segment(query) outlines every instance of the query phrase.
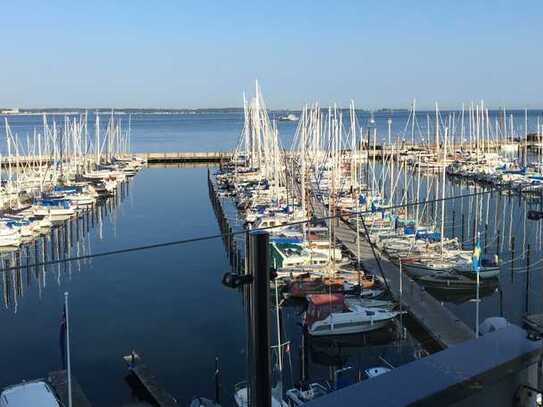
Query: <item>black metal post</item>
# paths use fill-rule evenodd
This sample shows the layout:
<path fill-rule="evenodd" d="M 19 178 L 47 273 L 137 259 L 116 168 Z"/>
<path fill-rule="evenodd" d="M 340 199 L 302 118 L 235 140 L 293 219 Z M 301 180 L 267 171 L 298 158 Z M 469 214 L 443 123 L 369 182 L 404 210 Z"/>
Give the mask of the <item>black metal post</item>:
<path fill-rule="evenodd" d="M 270 272 L 269 247 L 269 233 L 262 231 L 254 231 L 249 234 L 249 258 L 250 272 L 253 278 L 251 286 L 251 319 L 249 323 L 249 331 L 252 341 L 252 347 L 249 354 L 249 370 L 250 378 L 249 407 L 271 407 L 271 371 L 270 348 L 270 292 L 269 288 Z"/>

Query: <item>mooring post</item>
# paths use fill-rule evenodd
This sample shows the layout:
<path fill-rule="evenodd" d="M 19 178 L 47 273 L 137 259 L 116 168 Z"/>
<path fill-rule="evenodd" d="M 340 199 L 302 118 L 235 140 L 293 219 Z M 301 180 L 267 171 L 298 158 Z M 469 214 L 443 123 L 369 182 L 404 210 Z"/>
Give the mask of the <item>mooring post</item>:
<path fill-rule="evenodd" d="M 511 282 L 515 281 L 514 280 L 514 270 L 515 252 L 515 236 L 512 236 L 511 239 Z"/>
<path fill-rule="evenodd" d="M 530 246 L 528 243 L 527 248 L 527 258 L 526 273 L 526 277 L 525 298 L 525 313 L 528 314 L 529 304 L 529 296 L 530 276 Z"/>
<path fill-rule="evenodd" d="M 499 313 L 500 317 L 503 317 L 503 292 L 501 287 L 498 288 L 499 296 Z"/>
<path fill-rule="evenodd" d="M 56 244 L 55 233 L 56 227 L 53 227 L 51 230 L 51 256 L 52 260 L 56 260 L 55 255 L 55 249 L 54 249 Z"/>
<path fill-rule="evenodd" d="M 452 235 L 454 236 L 456 232 L 455 223 L 455 210 L 453 210 L 452 213 Z"/>
<path fill-rule="evenodd" d="M 250 349 L 249 360 L 250 367 L 249 371 L 251 387 L 249 393 L 249 407 L 271 407 L 271 388 L 270 331 L 269 317 L 270 313 L 270 296 L 269 281 L 270 277 L 269 244 L 269 234 L 264 231 L 254 231 L 249 234 L 250 241 L 249 248 L 250 259 L 249 264 L 252 277 L 251 290 L 251 306 L 252 310 L 249 331 L 252 341 L 252 349 Z"/>
<path fill-rule="evenodd" d="M 488 249 L 488 224 L 485 224 L 484 240 L 485 240 L 484 248 L 484 252 L 486 253 Z"/>
<path fill-rule="evenodd" d="M 461 242 L 462 247 L 463 247 L 465 240 L 465 217 L 464 213 L 462 213 L 461 220 L 462 225 L 461 226 L 461 232 L 462 244 Z"/>
<path fill-rule="evenodd" d="M 30 248 L 28 244 L 24 248 L 25 253 L 24 260 L 27 278 L 27 287 L 30 287 L 31 283 L 31 269 L 29 265 L 30 263 Z"/>
<path fill-rule="evenodd" d="M 39 272 L 38 265 L 37 265 L 39 262 L 38 257 L 39 259 L 39 246 L 38 248 L 39 241 L 37 238 L 34 242 L 34 258 L 33 260 L 35 265 L 34 270 L 35 276 L 37 280 L 39 277 Z"/>
<path fill-rule="evenodd" d="M 497 232 L 496 249 L 496 254 L 499 255 L 500 253 L 500 249 L 499 251 L 500 245 L 500 239 L 501 231 L 499 228 Z"/>
<path fill-rule="evenodd" d="M 68 222 L 66 219 L 63 224 L 63 235 L 62 233 L 63 239 L 63 253 L 65 254 L 68 248 Z"/>

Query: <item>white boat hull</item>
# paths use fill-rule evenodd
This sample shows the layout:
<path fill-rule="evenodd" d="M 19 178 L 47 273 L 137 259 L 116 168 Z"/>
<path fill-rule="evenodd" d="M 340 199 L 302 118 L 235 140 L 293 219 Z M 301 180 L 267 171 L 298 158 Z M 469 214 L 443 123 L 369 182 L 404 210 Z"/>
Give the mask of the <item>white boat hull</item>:
<path fill-rule="evenodd" d="M 356 325 L 344 327 L 331 326 L 327 329 L 313 329 L 314 325 L 308 330 L 309 334 L 313 336 L 322 336 L 341 335 L 356 334 L 374 331 L 382 328 L 386 326 L 391 320 L 385 320 L 383 321 L 369 322 L 361 323 Z"/>

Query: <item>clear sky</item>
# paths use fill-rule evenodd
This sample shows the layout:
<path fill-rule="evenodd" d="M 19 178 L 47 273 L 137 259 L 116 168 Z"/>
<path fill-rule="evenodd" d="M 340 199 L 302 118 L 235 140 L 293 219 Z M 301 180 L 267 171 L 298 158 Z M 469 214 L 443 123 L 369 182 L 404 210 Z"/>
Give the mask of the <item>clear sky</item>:
<path fill-rule="evenodd" d="M 475 1 L 392 1 L 321 1 L 315 0 L 269 1 L 181 1 L 24 0 L 3 2 L 0 11 L 1 60 L 0 77 L 0 106 L 40 107 L 45 106 L 161 107 L 169 108 L 241 106 L 242 91 L 252 92 L 254 79 L 258 78 L 270 108 L 295 108 L 306 102 L 347 104 L 351 98 L 362 108 L 407 107 L 414 97 L 420 107 L 431 107 L 436 100 L 444 107 L 453 107 L 462 102 L 482 99 L 494 106 L 505 104 L 510 107 L 543 107 L 543 1 Z"/>

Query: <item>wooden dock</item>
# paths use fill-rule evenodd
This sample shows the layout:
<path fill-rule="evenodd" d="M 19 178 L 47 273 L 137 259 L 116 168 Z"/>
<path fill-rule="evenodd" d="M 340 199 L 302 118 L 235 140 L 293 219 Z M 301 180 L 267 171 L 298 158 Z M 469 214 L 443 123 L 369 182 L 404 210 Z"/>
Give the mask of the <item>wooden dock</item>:
<path fill-rule="evenodd" d="M 233 158 L 233 151 L 212 151 L 186 152 L 136 152 L 125 154 L 126 157 L 135 155 L 146 160 L 150 164 L 207 163 L 216 163 L 225 162 Z M 394 159 L 398 159 L 399 148 L 404 154 L 408 153 L 419 154 L 434 152 L 436 148 L 435 145 L 419 144 L 412 145 L 408 143 L 393 146 L 381 144 L 373 146 L 366 143 L 362 147 L 366 153 L 367 159 L 375 159 L 380 160 L 384 158 L 388 158 L 392 155 Z M 4 156 L 0 162 L 0 167 L 16 166 L 20 167 L 42 165 L 53 165 L 58 157 L 54 157 L 50 155 L 21 155 L 17 157 L 13 156 Z M 497 141 L 489 141 L 485 146 L 486 151 L 491 152 L 495 152 L 500 151 L 501 145 L 505 142 Z M 474 150 L 475 146 L 455 144 L 456 145 L 449 145 L 449 151 L 456 151 L 462 149 L 467 151 Z M 64 156 L 62 160 L 66 162 L 72 158 L 68 156 Z M 294 153 L 287 151 L 283 153 L 288 157 Z M 526 143 L 523 141 L 519 145 L 520 149 Z M 86 158 L 93 162 L 93 158 L 90 156 Z M 346 155 L 350 150 L 342 150 Z"/>
<path fill-rule="evenodd" d="M 160 152 L 158 153 L 137 153 L 138 156 L 145 159 L 149 164 L 158 163 L 166 164 L 171 163 L 218 163 L 222 161 L 229 161 L 232 157 L 232 152 Z"/>
<path fill-rule="evenodd" d="M 402 304 L 402 308 L 407 310 L 410 314 L 439 345 L 445 348 L 459 344 L 475 337 L 474 332 L 462 321 L 423 288 L 407 275 L 402 273 L 401 285 L 399 268 L 387 258 L 379 253 L 378 249 L 374 247 L 375 252 L 379 260 L 376 259 L 369 242 L 362 233 L 360 239 L 360 257 L 363 268 L 369 272 L 377 276 L 381 275 L 381 269 L 394 299 Z M 336 238 L 342 242 L 356 257 L 357 254 L 356 231 L 345 221 L 341 220 L 336 227 Z M 323 205 L 315 199 L 313 203 L 317 216 L 326 216 L 327 212 Z"/>
<path fill-rule="evenodd" d="M 127 362 L 130 371 L 144 387 L 157 406 L 162 407 L 178 407 L 179 405 L 176 399 L 161 386 L 157 378 L 147 366 L 135 351 L 130 354 L 122 358 Z"/>
<path fill-rule="evenodd" d="M 68 387 L 66 370 L 62 370 L 58 371 L 49 372 L 48 378 L 48 382 L 55 390 L 63 405 L 68 407 Z M 72 407 L 91 407 L 91 404 L 84 393 L 81 387 L 74 376 L 71 374 L 72 398 Z"/>
<path fill-rule="evenodd" d="M 211 176 L 211 173 L 208 168 L 207 178 L 208 176 L 208 188 L 209 196 L 222 236 L 226 252 L 231 268 L 234 273 L 240 274 L 243 272 L 244 264 L 244 256 L 241 249 L 239 241 L 234 234 L 234 230 L 230 224 L 229 220 L 225 212 L 222 202 L 220 198 L 214 181 Z"/>
<path fill-rule="evenodd" d="M 203 152 L 147 152 L 128 154 L 125 156 L 131 156 L 135 155 L 145 160 L 150 164 L 172 164 L 193 163 L 197 164 L 214 163 L 218 163 L 232 159 L 232 152 L 225 151 L 213 152 Z M 11 166 L 12 168 L 43 165 L 51 165 L 55 164 L 55 157 L 48 155 L 21 155 L 17 157 L 3 157 L 0 161 L 0 166 L 4 168 Z M 71 157 L 63 157 L 63 162 L 68 162 Z M 89 161 L 95 161 L 88 157 Z"/>

